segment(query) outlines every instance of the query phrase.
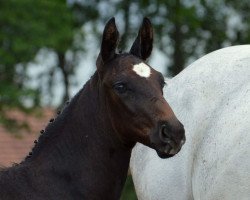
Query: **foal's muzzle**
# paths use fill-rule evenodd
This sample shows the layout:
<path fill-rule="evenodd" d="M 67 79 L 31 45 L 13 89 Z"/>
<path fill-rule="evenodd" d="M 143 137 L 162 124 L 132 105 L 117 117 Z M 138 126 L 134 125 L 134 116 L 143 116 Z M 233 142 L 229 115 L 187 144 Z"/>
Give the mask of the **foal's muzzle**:
<path fill-rule="evenodd" d="M 185 142 L 185 131 L 183 125 L 177 120 L 173 120 L 175 121 L 167 121 L 159 123 L 158 130 L 158 135 L 157 133 L 155 137 L 152 137 L 152 140 L 153 146 L 156 150 L 159 157 L 164 158 L 168 158 L 173 156 L 178 153 L 181 149 L 182 146 Z"/>

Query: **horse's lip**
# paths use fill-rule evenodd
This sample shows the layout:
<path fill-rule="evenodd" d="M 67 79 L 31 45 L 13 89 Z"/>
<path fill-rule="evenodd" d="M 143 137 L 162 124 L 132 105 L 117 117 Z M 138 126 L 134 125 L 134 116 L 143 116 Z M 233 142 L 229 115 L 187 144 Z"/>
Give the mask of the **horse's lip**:
<path fill-rule="evenodd" d="M 164 142 L 168 145 L 165 145 L 165 147 L 170 147 L 168 148 L 172 149 L 176 148 L 177 144 L 175 143 L 176 142 L 170 139 L 168 139 Z M 164 149 L 164 151 L 165 151 L 165 150 Z"/>
<path fill-rule="evenodd" d="M 155 144 L 152 144 L 153 147 L 156 151 L 159 157 L 164 159 L 165 158 L 169 158 L 175 156 L 181 149 L 182 144 L 179 148 L 175 145 L 174 146 L 174 142 L 170 142 L 172 143 L 166 143 L 159 148 L 159 146 Z"/>
<path fill-rule="evenodd" d="M 157 153 L 160 158 L 164 159 L 169 158 L 174 156 L 176 154 L 166 154 L 164 151 L 164 153 L 160 151 L 158 151 L 156 150 Z"/>
<path fill-rule="evenodd" d="M 170 154 L 171 150 L 172 152 L 173 146 L 169 144 L 165 146 L 163 152 L 166 154 Z"/>

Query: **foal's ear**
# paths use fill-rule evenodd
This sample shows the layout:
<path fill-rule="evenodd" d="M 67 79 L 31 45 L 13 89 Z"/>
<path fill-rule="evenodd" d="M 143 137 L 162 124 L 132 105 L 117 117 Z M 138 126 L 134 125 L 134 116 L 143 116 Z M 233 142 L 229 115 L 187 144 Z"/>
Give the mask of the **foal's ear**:
<path fill-rule="evenodd" d="M 101 48 L 100 55 L 103 63 L 107 62 L 115 56 L 115 53 L 117 45 L 118 45 L 119 33 L 116 26 L 115 22 L 115 18 L 113 16 L 107 23 L 105 27 L 103 32 Z"/>
<path fill-rule="evenodd" d="M 138 34 L 138 35 L 131 48 L 130 53 L 144 60 L 146 60 L 150 55 L 152 50 L 153 40 L 153 29 L 150 21 L 148 18 L 144 18 Z"/>

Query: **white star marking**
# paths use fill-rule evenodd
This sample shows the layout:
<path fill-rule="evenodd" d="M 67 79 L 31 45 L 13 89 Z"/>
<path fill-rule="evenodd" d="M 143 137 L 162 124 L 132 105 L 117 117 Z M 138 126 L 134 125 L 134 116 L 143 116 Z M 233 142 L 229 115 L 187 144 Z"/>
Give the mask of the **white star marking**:
<path fill-rule="evenodd" d="M 140 63 L 133 66 L 133 71 L 135 71 L 138 76 L 139 74 L 139 76 L 147 78 L 150 77 L 151 73 L 151 70 L 149 66 L 144 63 Z"/>

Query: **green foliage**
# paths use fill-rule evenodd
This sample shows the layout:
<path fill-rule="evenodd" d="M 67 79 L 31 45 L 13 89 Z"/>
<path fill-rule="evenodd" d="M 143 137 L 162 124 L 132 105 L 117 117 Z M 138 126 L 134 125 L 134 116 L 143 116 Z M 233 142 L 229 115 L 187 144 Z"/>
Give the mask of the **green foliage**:
<path fill-rule="evenodd" d="M 70 44 L 71 45 L 73 38 L 73 20 L 72 15 L 64 0 L 55 0 L 51 1 L 45 0 L 39 0 L 35 2 L 31 0 L 11 0 L 7 1 L 1 1 L 0 6 L 0 17 L 1 31 L 0 35 L 1 47 L 0 56 L 2 57 L 1 64 L 8 65 L 14 65 L 18 63 L 28 62 L 33 59 L 38 50 L 43 47 L 51 48 L 60 51 L 65 52 Z"/>
<path fill-rule="evenodd" d="M 240 27 L 235 27 L 235 36 L 232 41 L 234 45 L 235 44 L 249 44 L 250 42 L 250 11 L 249 13 L 250 8 L 250 4 L 248 0 L 235 1 L 231 0 L 225 0 L 225 4 L 231 9 L 231 12 L 235 12 L 234 15 L 238 15 L 239 19 L 240 17 L 240 23 L 239 21 Z"/>
<path fill-rule="evenodd" d="M 144 0 L 132 1 L 110 1 L 113 3 L 109 3 L 110 11 L 114 10 L 114 12 L 108 12 L 108 18 L 113 15 L 122 16 L 124 31 L 126 36 L 121 39 L 121 47 L 125 47 L 129 44 L 128 40 L 134 36 L 134 33 L 129 31 L 138 28 L 138 18 L 145 16 L 150 18 L 154 26 L 155 39 L 154 44 L 166 57 L 169 62 L 166 64 L 166 74 L 173 76 L 177 74 L 186 66 L 191 62 L 205 54 L 223 47 L 236 44 L 242 44 L 249 43 L 250 36 L 250 26 L 249 1 L 245 0 L 241 1 L 226 0 L 222 1 L 213 0 L 209 1 L 205 0 L 192 0 L 188 1 L 180 0 L 171 1 L 159 0 Z M 233 28 L 228 25 L 228 22 L 237 14 L 242 20 L 239 24 L 234 24 Z M 229 33 L 230 31 L 236 37 L 231 37 Z"/>
<path fill-rule="evenodd" d="M 31 88 L 25 84 L 28 78 L 26 73 L 27 65 L 35 56 L 40 49 L 46 47 L 54 50 L 58 52 L 65 52 L 69 47 L 72 44 L 74 32 L 74 25 L 72 13 L 64 0 L 55 0 L 51 1 L 45 0 L 39 0 L 35 1 L 29 0 L 9 0 L 7 1 L 0 1 L 0 73 L 0 118 L 5 119 L 4 111 L 8 108 L 19 107 L 17 108 L 25 109 L 27 100 L 32 101 L 32 105 L 35 106 L 39 105 L 39 91 Z M 6 120 L 1 120 L 2 124 L 4 122 L 8 124 Z"/>
<path fill-rule="evenodd" d="M 132 177 L 131 175 L 128 175 L 125 185 L 123 190 L 122 195 L 120 199 L 121 200 L 137 200 L 136 194 L 135 191 L 133 182 Z"/>
<path fill-rule="evenodd" d="M 32 0 L 10 0 L 8 1 L 0 1 L 0 23 L 1 27 L 0 32 L 0 58 L 1 73 L 6 75 L 2 75 L 0 81 L 6 80 L 12 82 L 15 74 L 15 68 L 18 63 L 26 63 L 32 60 L 38 51 L 40 49 L 44 47 L 50 48 L 60 52 L 65 52 L 72 43 L 73 37 L 73 18 L 71 13 L 64 0 L 55 0 L 51 1 L 45 0 L 39 0 L 34 3 Z"/>

